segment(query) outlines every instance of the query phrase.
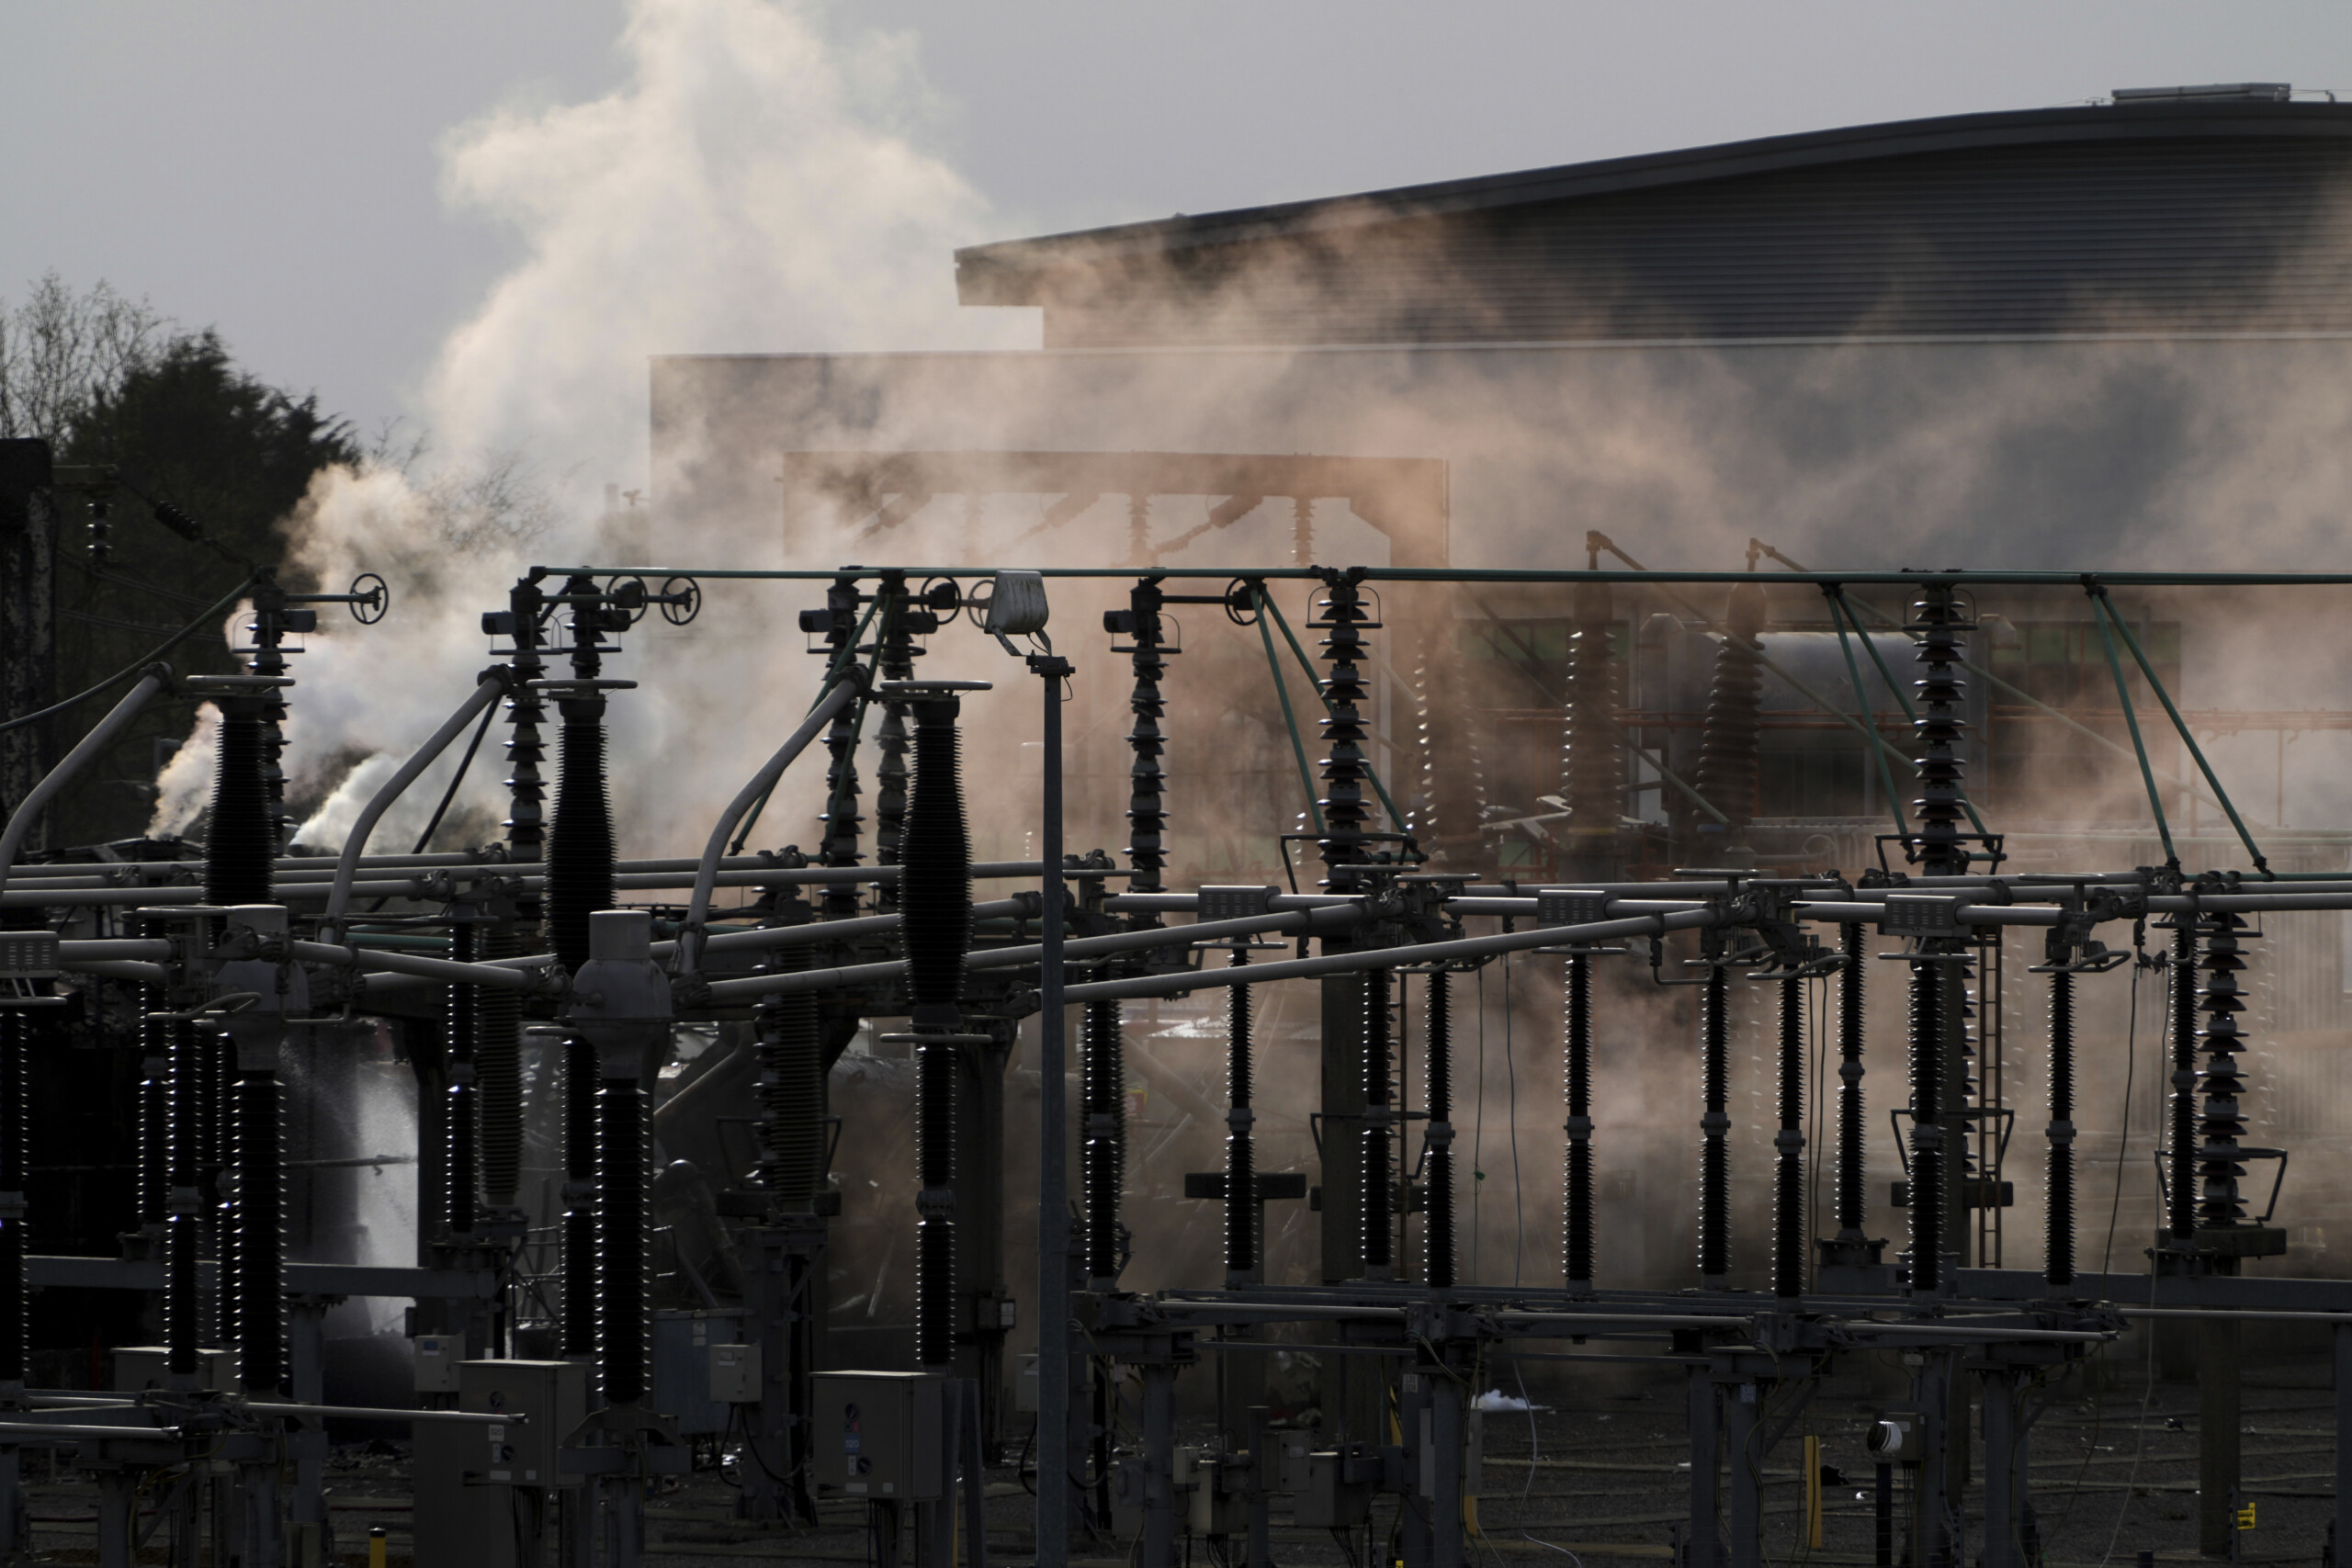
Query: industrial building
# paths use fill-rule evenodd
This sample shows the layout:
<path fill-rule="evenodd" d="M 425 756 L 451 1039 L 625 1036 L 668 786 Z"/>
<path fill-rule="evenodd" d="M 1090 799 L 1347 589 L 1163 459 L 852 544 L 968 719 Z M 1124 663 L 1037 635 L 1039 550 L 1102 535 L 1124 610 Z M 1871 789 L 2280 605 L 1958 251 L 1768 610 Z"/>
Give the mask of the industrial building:
<path fill-rule="evenodd" d="M 239 675 L 133 670 L 62 732 L 11 728 L 0 912 L 0 1562 L 59 1549 L 51 1499 L 87 1507 L 99 1562 L 316 1564 L 354 1551 L 339 1442 L 397 1431 L 412 1561 L 462 1565 L 708 1561 L 1388 1562 L 1449 1568 L 1517 1551 L 1740 1568 L 1777 1559 L 2021 1568 L 2097 1549 L 2308 1562 L 2352 1518 L 2346 945 L 2352 882 L 2340 564 L 2352 107 L 2251 84 L 1877 126 L 972 247 L 955 257 L 966 304 L 1040 311 L 1043 347 L 1014 353 L 671 357 L 652 366 L 652 521 L 618 555 L 454 586 L 492 660 L 332 846 L 291 843 L 281 757 L 304 705 L 300 635 L 378 636 L 411 583 L 248 584 Z M 147 704 L 209 702 L 215 784 L 200 841 L 50 845 L 40 813 Z M 496 840 L 401 854 L 370 838 L 430 769 L 478 749 L 504 766 Z M 23 559 L 74 547 L 44 453 L 7 453 L 6 546 Z M 413 1156 L 413 1259 L 364 1247 L 370 1181 Z M 45 1159 L 27 1106 L 96 1104 L 101 1157 Z M 390 1093 L 414 1108 L 414 1150 L 369 1148 L 354 1108 Z M 397 1303 L 399 1329 L 347 1332 L 352 1302 Z"/>

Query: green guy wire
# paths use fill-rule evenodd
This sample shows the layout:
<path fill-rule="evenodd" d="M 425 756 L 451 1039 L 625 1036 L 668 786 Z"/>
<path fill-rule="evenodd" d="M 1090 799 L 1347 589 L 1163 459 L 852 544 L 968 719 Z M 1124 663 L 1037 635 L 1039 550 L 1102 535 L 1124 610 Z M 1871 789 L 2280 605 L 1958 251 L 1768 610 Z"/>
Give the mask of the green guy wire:
<path fill-rule="evenodd" d="M 2214 772 L 2130 628 L 2104 595 L 2094 595 L 2095 614 L 2102 609 L 2121 637 L 2232 824 L 2256 870 L 2267 872 L 2267 863 L 2234 807 L 2224 791 Z"/>
<path fill-rule="evenodd" d="M 1848 635 L 1847 620 L 1852 616 L 1840 591 L 1833 589 L 1826 592 L 1838 635 L 1866 727 L 1876 734 L 1875 716 L 1858 667 Z M 1876 763 L 1899 836 L 1909 837 L 1909 828 L 1883 748 L 1866 747 Z M 1859 619 L 1854 622 L 1856 633 L 1860 632 Z"/>
<path fill-rule="evenodd" d="M 1261 604 L 1272 615 L 1294 654 L 1324 704 L 1328 716 L 1331 706 L 1317 679 L 1315 668 L 1271 597 L 1261 595 Z M 1408 831 L 1405 818 L 1397 810 L 1378 773 L 1367 757 L 1364 763 L 1365 771 L 1396 830 L 1400 834 Z"/>
<path fill-rule="evenodd" d="M 1268 601 L 1261 582 L 1250 582 L 1251 596 L 1260 612 L 1259 625 L 1272 682 L 1289 735 L 1310 816 L 1318 838 L 1327 832 L 1310 765 L 1296 722 L 1267 622 Z"/>
<path fill-rule="evenodd" d="M 2117 655 L 2108 618 L 2098 614 L 2098 603 L 2107 591 L 2097 583 L 2086 584 L 2086 591 L 2094 601 L 2094 620 L 2100 632 L 2102 643 L 2137 759 L 2169 868 L 2177 871 L 2179 864 L 2145 748 Z"/>

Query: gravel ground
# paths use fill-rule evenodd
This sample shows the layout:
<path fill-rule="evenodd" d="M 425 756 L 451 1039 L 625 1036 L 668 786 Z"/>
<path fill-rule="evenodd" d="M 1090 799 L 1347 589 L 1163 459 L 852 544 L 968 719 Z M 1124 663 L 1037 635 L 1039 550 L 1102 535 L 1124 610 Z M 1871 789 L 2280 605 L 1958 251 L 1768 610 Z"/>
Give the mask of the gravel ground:
<path fill-rule="evenodd" d="M 1488 1416 L 1474 1556 L 1487 1564 L 1571 1558 L 1581 1565 L 1668 1561 L 1686 1514 L 1689 1473 L 1680 1384 L 1665 1383 L 1534 1412 Z M 2144 1551 L 2165 1562 L 2196 1561 L 2196 1389 L 2159 1383 L 2144 1393 L 2137 1388 L 2055 1401 L 2034 1431 L 2032 1489 L 2048 1568 L 2132 1562 Z M 1765 1470 L 1766 1554 L 1772 1564 L 1867 1564 L 1873 1561 L 1872 1474 L 1860 1444 L 1870 1400 L 1815 1398 L 1771 1456 Z M 2299 1387 L 2246 1389 L 2243 1441 L 2245 1498 L 2257 1507 L 2257 1528 L 2242 1538 L 2241 1562 L 2317 1563 L 2333 1504 L 2334 1417 L 2323 1368 Z M 650 1501 L 648 1568 L 707 1568 L 713 1563 L 865 1562 L 871 1560 L 862 1505 L 824 1505 L 816 1527 L 754 1526 L 733 1517 L 733 1489 L 724 1472 L 705 1469 Z M 398 1446 L 378 1443 L 337 1449 L 329 1480 L 340 1563 L 364 1564 L 368 1527 L 386 1529 L 391 1564 L 410 1564 L 408 1461 Z M 95 1486 L 85 1472 L 27 1461 L 40 1562 L 94 1562 Z M 1290 1528 L 1285 1512 L 1275 1514 L 1273 1556 L 1284 1568 L 1372 1568 L 1396 1525 L 1393 1501 L 1376 1502 L 1371 1529 L 1347 1540 Z M 1018 1472 L 1007 1464 L 989 1476 L 989 1561 L 997 1565 L 1034 1562 L 1034 1508 Z M 1826 1485 L 1823 1545 L 1807 1548 L 1798 1439 L 1807 1431 L 1822 1437 L 1822 1462 L 1844 1478 Z M 1078 1562 L 1126 1564 L 1125 1543 L 1080 1540 Z M 1969 1492 L 1969 1561 L 1981 1540 L 1980 1493 Z M 1190 1562 L 1220 1568 L 1225 1560 L 1209 1541 L 1193 1541 Z M 1204 1441 L 1207 1428 L 1189 1424 L 1179 1441 Z M 159 1542 L 141 1561 L 164 1562 Z"/>

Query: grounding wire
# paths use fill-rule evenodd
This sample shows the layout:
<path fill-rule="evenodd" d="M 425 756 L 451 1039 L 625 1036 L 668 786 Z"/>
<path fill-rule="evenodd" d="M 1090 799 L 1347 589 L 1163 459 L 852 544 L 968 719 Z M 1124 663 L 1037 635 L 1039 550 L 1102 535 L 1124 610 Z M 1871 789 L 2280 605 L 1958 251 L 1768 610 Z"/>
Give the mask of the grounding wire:
<path fill-rule="evenodd" d="M 129 665 L 75 694 L 43 708 L 0 722 L 0 733 L 6 733 L 66 711 L 145 671 L 147 666 L 209 624 L 216 615 L 234 604 L 254 582 L 249 576 L 234 589 L 169 637 Z"/>

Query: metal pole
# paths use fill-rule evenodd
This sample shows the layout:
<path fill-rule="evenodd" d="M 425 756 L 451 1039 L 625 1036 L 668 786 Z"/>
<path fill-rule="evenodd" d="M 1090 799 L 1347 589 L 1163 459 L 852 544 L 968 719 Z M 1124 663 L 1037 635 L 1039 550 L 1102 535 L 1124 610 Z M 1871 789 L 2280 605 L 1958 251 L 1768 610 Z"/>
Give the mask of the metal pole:
<path fill-rule="evenodd" d="M 1687 1428 L 1690 1453 L 1690 1534 L 1688 1540 L 1689 1568 L 1720 1568 L 1721 1558 L 1718 1493 L 1719 1461 L 1718 1456 L 1719 1410 L 1718 1385 L 1704 1369 L 1694 1369 L 1690 1375 Z"/>
<path fill-rule="evenodd" d="M 1725 1442 L 1730 1470 L 1729 1568 L 1761 1568 L 1763 1561 L 1761 1479 L 1758 1424 L 1761 1387 L 1754 1382 L 1743 1382 L 1724 1387 Z"/>
<path fill-rule="evenodd" d="M 1043 720 L 1041 974 L 1037 1359 L 1038 1375 L 1036 1524 L 1037 1568 L 1065 1568 L 1069 1559 L 1069 1408 L 1070 1396 L 1067 1326 L 1069 1318 L 1065 1080 L 1064 924 L 1061 682 L 1071 671 L 1067 659 L 1033 655 L 1030 667 L 1042 677 Z"/>
<path fill-rule="evenodd" d="M 2334 1529 L 2338 1562 L 2352 1546 L 2352 1322 L 2337 1322 L 2333 1330 L 2336 1429 Z"/>

